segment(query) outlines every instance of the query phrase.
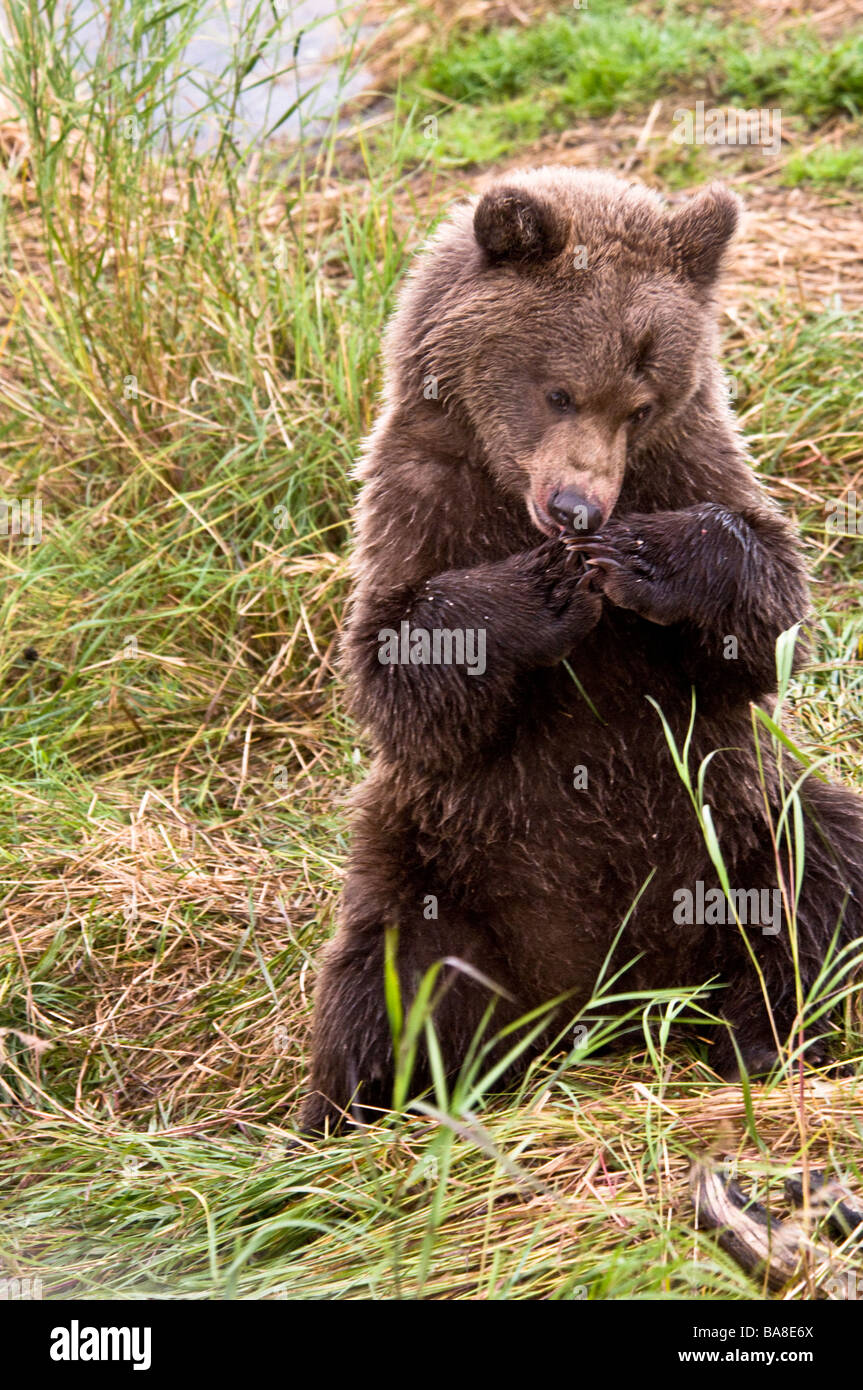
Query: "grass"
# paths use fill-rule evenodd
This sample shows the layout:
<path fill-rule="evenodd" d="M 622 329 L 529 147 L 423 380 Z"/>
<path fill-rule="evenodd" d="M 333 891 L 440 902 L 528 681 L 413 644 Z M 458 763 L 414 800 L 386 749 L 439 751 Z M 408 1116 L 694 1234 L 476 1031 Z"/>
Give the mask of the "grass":
<path fill-rule="evenodd" d="M 852 1084 L 790 1095 L 787 1076 L 750 1094 L 716 1087 L 699 1045 L 667 1040 L 675 1000 L 656 997 L 629 1053 L 614 1059 L 571 1048 L 532 1067 L 518 1096 L 459 1105 L 449 1096 L 346 1140 L 312 1146 L 295 1136 L 291 1118 L 305 1080 L 316 952 L 330 932 L 346 851 L 344 796 L 362 775 L 369 749 L 347 717 L 333 661 L 344 598 L 353 460 L 378 404 L 380 335 L 411 254 L 435 220 L 441 199 L 428 185 L 452 163 L 492 161 L 573 120 L 638 113 L 671 83 L 708 80 L 743 100 L 788 101 L 801 122 L 857 107 L 859 40 L 838 37 L 811 71 L 756 43 L 734 68 L 732 29 L 698 13 L 599 4 L 518 30 L 456 29 L 409 71 L 380 125 L 290 150 L 244 150 L 229 136 L 204 149 L 168 116 L 192 6 L 180 12 L 180 32 L 136 3 L 112 6 L 112 43 L 84 60 L 62 14 L 33 0 L 4 0 L 12 44 L 3 51 L 2 86 L 13 106 L 0 143 L 0 475 L 4 499 L 41 506 L 41 537 L 2 536 L 0 937 L 0 1258 L 8 1274 L 40 1276 L 46 1296 L 122 1297 L 747 1298 L 753 1286 L 707 1237 L 696 1235 L 684 1191 L 690 1158 L 718 1143 L 761 1188 L 809 1160 L 857 1174 L 861 1124 Z M 793 684 L 791 699 L 811 749 L 858 785 L 863 623 L 856 596 L 861 542 L 826 529 L 827 507 L 863 479 L 857 308 L 798 308 L 770 290 L 726 321 L 724 351 L 741 416 L 769 488 L 803 525 L 817 582 L 820 659 Z M 227 82 L 201 94 L 201 117 L 218 110 L 227 132 L 237 92 Z M 414 142 L 414 124 L 435 92 L 444 144 Z M 854 1056 L 860 1039 L 850 1007 L 835 1045 Z M 245 55 L 262 16 L 252 6 L 239 42 Z M 812 1294 L 811 1268 L 791 1296 Z"/>
<path fill-rule="evenodd" d="M 574 120 L 597 119 L 639 111 L 660 97 L 673 109 L 696 92 L 708 105 L 780 109 L 784 120 L 812 128 L 837 115 L 859 120 L 863 99 L 863 35 L 852 30 L 825 43 L 812 25 L 800 24 L 779 42 L 765 40 L 758 16 L 722 16 L 715 10 L 693 12 L 673 2 L 627 7 L 614 0 L 591 0 L 589 7 L 556 11 L 527 25 L 489 28 L 467 37 L 457 30 L 424 47 L 419 67 L 407 75 L 402 96 L 418 117 L 407 152 L 421 160 L 429 149 L 425 122 L 432 102 L 439 122 L 434 158 L 444 165 L 472 165 L 503 157 L 544 132 L 566 130 Z"/>
<path fill-rule="evenodd" d="M 808 153 L 796 153 L 791 156 L 785 168 L 783 181 L 792 186 L 816 186 L 829 189 L 837 188 L 858 190 L 863 189 L 863 148 L 859 144 L 843 148 L 820 147 Z"/>

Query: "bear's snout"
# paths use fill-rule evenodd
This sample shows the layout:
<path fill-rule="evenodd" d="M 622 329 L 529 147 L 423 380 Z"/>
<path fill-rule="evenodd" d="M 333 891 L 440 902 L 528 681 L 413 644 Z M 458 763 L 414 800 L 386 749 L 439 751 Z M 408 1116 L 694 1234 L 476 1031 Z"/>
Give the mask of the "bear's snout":
<path fill-rule="evenodd" d="M 603 513 L 599 506 L 586 498 L 575 488 L 568 487 L 552 492 L 548 502 L 548 510 L 553 519 L 568 531 L 589 534 L 598 530 L 602 523 Z"/>

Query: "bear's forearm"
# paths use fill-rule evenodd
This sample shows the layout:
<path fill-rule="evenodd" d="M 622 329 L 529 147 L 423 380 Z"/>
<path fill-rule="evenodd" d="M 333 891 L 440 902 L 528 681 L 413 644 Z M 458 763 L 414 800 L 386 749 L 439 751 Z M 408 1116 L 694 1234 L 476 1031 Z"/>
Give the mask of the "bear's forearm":
<path fill-rule="evenodd" d="M 680 630 L 679 660 L 686 675 L 710 696 L 756 698 L 776 689 L 776 640 L 781 633 L 803 619 L 809 611 L 808 591 L 802 561 L 792 533 L 780 516 L 765 507 L 736 511 L 707 502 L 679 510 L 627 514 L 612 521 L 598 536 L 580 543 L 599 588 L 613 605 L 635 611 L 650 622 Z"/>
<path fill-rule="evenodd" d="M 704 522 L 706 542 L 693 616 L 698 641 L 687 647 L 692 675 L 703 686 L 717 681 L 721 688 L 736 690 L 741 696 L 754 699 L 773 693 L 777 686 L 776 643 L 780 634 L 806 618 L 810 607 L 807 582 L 801 557 L 790 531 L 781 518 L 767 511 L 732 513 L 720 508 L 710 508 Z M 798 646 L 797 661 L 803 656 L 806 647 L 802 639 Z"/>
<path fill-rule="evenodd" d="M 682 534 L 688 534 L 689 564 L 680 577 L 683 592 L 684 664 L 696 683 L 722 697 L 734 692 L 748 699 L 772 694 L 776 687 L 776 643 L 780 634 L 804 619 L 810 609 L 805 570 L 793 535 L 782 518 L 767 509 L 734 511 L 712 504 L 679 512 Z"/>
<path fill-rule="evenodd" d="M 493 740 L 515 705 L 519 680 L 524 671 L 558 663 L 599 619 L 601 597 L 579 585 L 577 575 L 567 573 L 568 558 L 562 546 L 547 543 L 532 551 L 471 569 L 452 570 L 388 596 L 360 595 L 349 624 L 345 649 L 352 686 L 354 711 L 398 759 L 408 757 L 425 766 L 438 762 L 438 751 L 451 762 L 454 726 L 459 729 L 459 747 L 468 754 Z"/>

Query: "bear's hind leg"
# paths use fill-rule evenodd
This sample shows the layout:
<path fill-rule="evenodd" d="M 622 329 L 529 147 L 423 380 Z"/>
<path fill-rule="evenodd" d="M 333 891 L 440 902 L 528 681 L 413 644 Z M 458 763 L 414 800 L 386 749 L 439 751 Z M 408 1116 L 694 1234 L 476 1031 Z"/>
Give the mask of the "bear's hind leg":
<path fill-rule="evenodd" d="M 372 1112 L 360 1106 L 360 1093 L 365 1106 L 385 1109 L 392 1092 L 392 1041 L 383 988 L 384 974 L 383 952 L 375 949 L 373 943 L 352 944 L 341 931 L 328 949 L 315 989 L 310 1091 L 300 1108 L 299 1123 L 301 1131 L 311 1133 L 338 1132 L 351 1117 L 363 1124 L 372 1120 Z"/>
<path fill-rule="evenodd" d="M 385 997 L 385 919 L 383 914 L 346 918 L 328 949 L 315 990 L 310 1093 L 302 1104 L 298 1123 L 304 1132 L 336 1132 L 346 1121 L 371 1122 L 392 1106 L 394 1077 L 393 1038 Z M 435 962 L 449 958 L 457 963 L 444 965 L 436 985 L 435 1030 L 448 1073 L 457 1070 L 490 1002 L 494 1000 L 491 1033 L 526 1010 L 513 999 L 492 932 L 462 915 L 446 912 L 442 902 L 439 920 L 402 922 L 397 936 L 397 963 L 403 1015 L 405 1019 L 422 977 Z M 411 1083 L 412 1094 L 429 1083 L 428 1065 L 420 1049 Z M 496 995 L 472 972 L 479 972 L 506 993 Z"/>
<path fill-rule="evenodd" d="M 739 1081 L 741 1069 L 738 1052 L 744 1069 L 751 1077 L 766 1076 L 778 1065 L 779 1053 L 762 991 L 752 967 L 743 974 L 731 980 L 726 991 L 727 1000 L 717 1010 L 725 1025 L 718 1032 L 709 1049 L 709 1064 L 726 1082 Z M 772 1003 L 774 1021 L 780 1045 L 784 1045 L 793 1020 L 781 1016 Z"/>

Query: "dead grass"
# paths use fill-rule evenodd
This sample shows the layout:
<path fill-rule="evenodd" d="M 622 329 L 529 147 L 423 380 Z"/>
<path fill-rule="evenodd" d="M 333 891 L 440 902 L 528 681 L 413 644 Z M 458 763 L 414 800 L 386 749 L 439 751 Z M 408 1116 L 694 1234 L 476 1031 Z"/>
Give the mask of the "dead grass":
<path fill-rule="evenodd" d="M 185 488 L 227 576 L 231 631 L 221 647 L 218 615 L 199 621 L 191 654 L 167 626 L 143 654 L 178 679 L 170 700 L 141 701 L 114 642 L 79 662 L 78 602 L 49 578 L 35 616 L 23 601 L 8 614 L 5 683 L 10 706 L 10 844 L 1 871 L 5 934 L 0 975 L 0 1171 L 25 1224 L 3 1228 L 5 1268 L 44 1273 L 51 1292 L 143 1296 L 154 1288 L 196 1296 L 560 1297 L 583 1285 L 595 1296 L 635 1297 L 647 1288 L 681 1296 L 746 1297 L 750 1285 L 693 1226 L 685 1176 L 695 1153 L 726 1157 L 763 1184 L 786 1165 L 857 1169 L 861 1132 L 860 1082 L 810 1077 L 798 1087 L 725 1088 L 682 1045 L 657 1062 L 641 1050 L 607 1064 L 575 1064 L 559 1084 L 533 1074 L 518 1107 L 499 1106 L 454 1132 L 425 1114 L 329 1145 L 312 1146 L 292 1135 L 292 1116 L 305 1076 L 316 955 L 330 929 L 344 860 L 344 796 L 361 771 L 364 748 L 345 720 L 333 663 L 345 580 L 343 554 L 310 528 L 314 553 L 295 553 L 284 536 L 253 539 L 233 564 L 262 469 L 292 478 L 283 434 L 345 435 L 350 449 L 375 406 L 374 376 L 351 377 L 352 350 L 378 330 L 336 314 L 356 278 L 343 219 L 392 228 L 399 266 L 445 204 L 503 168 L 551 161 L 620 171 L 663 186 L 674 106 L 575 126 L 483 171 L 406 170 L 384 202 L 350 136 L 321 156 L 302 198 L 303 255 L 317 275 L 310 301 L 336 317 L 301 383 L 280 376 L 283 339 L 268 320 L 262 339 L 239 311 L 231 346 L 261 368 L 247 399 L 209 344 L 223 402 L 224 453 L 261 413 L 266 440 L 220 515 L 206 490 L 218 453 L 191 468 L 183 413 L 203 409 L 184 382 L 182 360 L 163 358 L 164 390 L 153 414 L 136 417 L 134 464 L 159 460 L 153 515 L 160 526 Z M 716 170 L 743 193 L 750 213 L 727 278 L 725 327 L 730 348 L 767 379 L 780 340 L 793 366 L 800 319 L 833 305 L 863 307 L 860 200 L 781 186 L 782 167 L 794 150 L 846 138 L 839 122 L 816 133 L 790 131 L 775 168 L 715 151 Z M 44 449 L 45 487 L 63 521 L 89 485 L 91 464 L 115 449 L 124 469 L 93 503 L 91 540 L 136 520 L 125 491 L 137 470 L 89 417 L 45 420 L 19 336 L 22 318 L 50 338 L 49 304 L 0 287 L 0 380 L 15 409 L 18 464 Z M 763 455 L 783 454 L 766 482 L 785 507 L 817 519 L 829 501 L 863 485 L 863 451 L 847 393 L 816 415 L 775 429 L 758 391 L 740 410 Z M 814 683 L 794 696 L 806 728 L 848 779 L 859 777 L 861 660 L 852 661 L 836 636 Z M 28 135 L 0 110 L 0 164 L 19 288 L 46 284 L 46 255 Z M 376 57 L 381 84 L 443 23 L 527 22 L 544 6 L 476 3 L 391 11 Z M 238 227 L 237 261 L 288 233 L 292 173 L 255 214 L 212 187 L 208 225 Z M 860 609 L 842 542 L 808 526 L 822 606 L 835 628 L 843 611 L 856 641 Z M 25 723 L 76 672 L 102 703 L 60 740 L 67 761 L 46 769 L 35 756 L 57 731 Z M 106 234 L 105 191 L 83 146 L 70 176 L 91 237 Z M 188 219 L 204 187 L 200 172 L 186 184 L 163 183 L 165 221 Z M 859 5 L 824 6 L 813 16 L 826 35 L 853 21 Z M 810 1262 L 785 1297 L 811 1297 L 827 1276 Z M 835 329 L 833 364 L 848 361 L 856 320 Z M 787 390 L 823 391 L 806 356 Z M 242 305 L 274 291 L 262 275 L 232 293 Z M 181 540 L 166 522 L 147 543 L 169 557 Z M 771 26 L 793 22 L 790 5 L 764 4 Z M 303 1228 L 312 1251 L 290 1244 L 279 1221 Z M 19 649 L 32 639 L 43 664 L 28 670 Z M 333 360 L 345 365 L 342 398 L 326 374 Z M 266 1237 L 232 1272 L 238 1245 Z M 130 1212 L 153 1224 L 120 1236 Z M 12 546 L 4 560 L 13 578 L 21 572 Z M 369 129 L 379 116 L 361 109 L 356 123 Z M 2 485 L 14 487 L 15 469 L 3 464 Z"/>

